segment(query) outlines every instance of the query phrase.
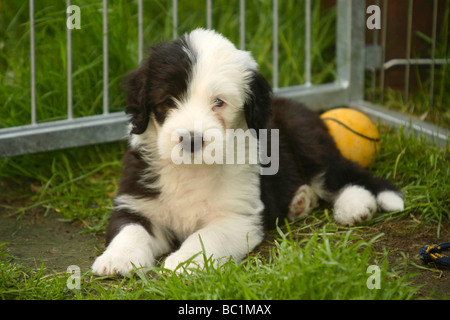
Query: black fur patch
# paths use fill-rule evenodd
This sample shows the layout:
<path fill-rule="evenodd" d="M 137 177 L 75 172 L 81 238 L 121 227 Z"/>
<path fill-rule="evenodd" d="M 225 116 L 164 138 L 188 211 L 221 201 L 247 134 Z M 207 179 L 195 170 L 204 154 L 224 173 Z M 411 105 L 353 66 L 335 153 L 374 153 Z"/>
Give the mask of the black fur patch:
<path fill-rule="evenodd" d="M 268 129 L 279 129 L 279 171 L 274 175 L 261 175 L 261 188 L 262 200 L 265 206 L 264 218 L 266 228 L 273 228 L 278 218 L 279 225 L 283 223 L 294 194 L 301 185 L 310 184 L 312 180 L 320 174 L 324 174 L 324 190 L 335 195 L 345 186 L 350 184 L 362 186 L 375 195 L 382 191 L 389 190 L 398 192 L 397 188 L 387 180 L 373 177 L 371 173 L 357 164 L 344 158 L 340 153 L 326 127 L 320 118 L 318 113 L 294 101 L 281 98 L 272 98 L 272 114 L 267 125 Z M 271 144 L 269 139 L 268 145 L 269 153 Z"/>
<path fill-rule="evenodd" d="M 145 198 L 155 198 L 159 196 L 160 190 L 156 188 L 152 188 L 152 184 L 159 178 L 158 173 L 149 171 L 149 165 L 143 160 L 139 151 L 129 149 L 125 154 L 122 162 L 123 166 L 122 178 L 119 182 L 119 187 L 118 194 L 127 194 L 133 196 Z"/>
<path fill-rule="evenodd" d="M 263 76 L 256 72 L 255 72 L 252 79 L 250 83 L 250 88 L 251 94 L 248 101 L 244 104 L 244 111 L 247 124 L 249 129 L 255 129 L 258 135 L 259 129 L 265 128 L 271 113 L 271 109 L 270 107 L 272 94 L 272 90 L 270 86 L 266 80 Z"/>
<path fill-rule="evenodd" d="M 140 67 L 127 74 L 124 88 L 127 93 L 127 105 L 124 112 L 132 116 L 130 120 L 133 125 L 132 134 L 142 134 L 147 128 L 151 113 L 154 113 L 156 119 L 159 124 L 162 124 L 170 109 L 176 107 L 172 98 L 181 99 L 186 92 L 188 83 L 194 62 L 192 59 L 195 55 L 189 48 L 188 44 L 183 37 L 173 42 L 156 45 L 150 48 L 149 57 L 142 63 Z M 194 54 L 190 56 L 186 53 L 186 49 Z"/>

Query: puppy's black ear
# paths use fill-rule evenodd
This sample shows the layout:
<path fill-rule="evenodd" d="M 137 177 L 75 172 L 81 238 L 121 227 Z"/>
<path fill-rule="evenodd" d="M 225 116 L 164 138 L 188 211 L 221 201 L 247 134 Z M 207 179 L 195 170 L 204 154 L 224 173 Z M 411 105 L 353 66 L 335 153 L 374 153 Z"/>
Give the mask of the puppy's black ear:
<path fill-rule="evenodd" d="M 261 129 L 265 128 L 269 117 L 271 113 L 270 104 L 271 104 L 272 90 L 269 84 L 263 76 L 259 73 L 255 72 L 252 80 L 250 84 L 250 95 L 247 101 L 244 106 L 244 110 L 247 123 L 249 129 L 255 129 L 257 133 Z"/>
<path fill-rule="evenodd" d="M 125 108 L 125 113 L 131 116 L 130 121 L 132 123 L 133 127 L 131 131 L 132 134 L 142 134 L 147 128 L 150 116 L 150 107 L 148 103 L 147 93 L 149 92 L 147 87 L 148 85 L 146 79 L 146 67 L 145 64 L 126 74 L 123 86 L 126 92 L 127 105 Z"/>

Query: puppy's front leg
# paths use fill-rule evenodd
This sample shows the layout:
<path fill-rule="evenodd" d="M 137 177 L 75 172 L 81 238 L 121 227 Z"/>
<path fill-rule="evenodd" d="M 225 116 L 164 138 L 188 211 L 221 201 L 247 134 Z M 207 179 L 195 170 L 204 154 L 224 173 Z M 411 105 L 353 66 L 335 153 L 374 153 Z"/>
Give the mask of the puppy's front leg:
<path fill-rule="evenodd" d="M 184 241 L 179 249 L 166 258 L 164 265 L 166 269 L 173 270 L 181 273 L 187 268 L 196 266 L 201 267 L 205 264 L 205 259 L 203 253 L 203 247 L 207 260 L 211 257 L 217 266 L 223 258 L 226 262 L 230 256 L 236 261 L 240 261 L 262 241 L 264 236 L 263 227 L 259 217 L 251 216 L 244 216 L 236 215 L 236 216 L 225 218 L 214 222 L 192 234 Z M 192 265 L 179 265 L 182 263 L 194 257 L 191 262 Z"/>
<path fill-rule="evenodd" d="M 169 245 L 165 242 L 148 233 L 142 225 L 133 223 L 124 225 L 118 234 L 111 241 L 103 254 L 96 259 L 92 267 L 93 273 L 100 275 L 109 275 L 117 273 L 123 275 L 130 274 L 134 267 L 138 268 L 143 267 L 150 267 L 154 265 L 155 259 L 160 253 L 168 251 Z"/>
<path fill-rule="evenodd" d="M 153 265 L 155 259 L 151 250 L 151 245 L 152 239 L 150 235 L 140 224 L 129 224 L 124 226 L 121 230 L 114 238 L 108 246 L 103 254 L 96 259 L 92 267 L 94 273 L 100 275 L 110 275 L 116 273 L 123 274 L 121 275 L 129 274 L 133 269 L 133 264 L 137 267 L 149 267 Z"/>

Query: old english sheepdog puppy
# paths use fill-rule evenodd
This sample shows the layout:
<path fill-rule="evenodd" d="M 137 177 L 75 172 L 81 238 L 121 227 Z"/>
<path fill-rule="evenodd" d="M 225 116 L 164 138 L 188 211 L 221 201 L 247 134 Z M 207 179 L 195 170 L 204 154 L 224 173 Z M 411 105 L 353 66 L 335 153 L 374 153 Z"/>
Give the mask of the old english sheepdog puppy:
<path fill-rule="evenodd" d="M 258 72 L 257 64 L 249 52 L 239 50 L 227 39 L 212 30 L 197 29 L 172 42 L 153 46 L 146 60 L 126 77 L 127 104 L 125 111 L 130 117 L 129 148 L 123 159 L 123 172 L 106 237 L 106 251 L 93 263 L 93 272 L 100 275 L 128 274 L 136 267 L 154 266 L 156 258 L 169 253 L 164 262 L 164 268 L 181 271 L 189 264 L 204 264 L 204 256 L 218 263 L 223 259 L 241 260 L 263 240 L 266 228 L 271 228 L 286 218 L 292 221 L 307 215 L 317 206 L 319 198 L 334 204 L 334 217 L 338 223 L 352 225 L 372 218 L 378 207 L 386 211 L 403 211 L 403 197 L 394 185 L 380 178 L 375 178 L 367 171 L 356 164 L 342 157 L 317 113 L 296 102 L 272 96 L 270 85 Z"/>

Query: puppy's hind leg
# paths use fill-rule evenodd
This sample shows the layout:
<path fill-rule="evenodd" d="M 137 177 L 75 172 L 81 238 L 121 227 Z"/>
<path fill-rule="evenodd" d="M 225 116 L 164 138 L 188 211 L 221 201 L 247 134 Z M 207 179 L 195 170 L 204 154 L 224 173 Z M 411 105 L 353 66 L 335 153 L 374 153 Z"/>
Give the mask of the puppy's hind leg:
<path fill-rule="evenodd" d="M 355 163 L 342 158 L 335 161 L 322 176 L 322 186 L 326 189 L 328 200 L 334 204 L 334 218 L 338 223 L 346 225 L 354 225 L 371 219 L 376 212 L 378 204 L 382 210 L 390 212 L 395 211 L 401 211 L 405 208 L 401 193 L 393 184 L 386 180 L 379 178 L 373 177 L 371 173 L 366 170 Z"/>
<path fill-rule="evenodd" d="M 378 205 L 384 210 L 388 212 L 401 211 L 405 210 L 404 209 L 404 201 L 402 196 L 400 192 L 399 191 L 391 190 L 386 190 L 378 193 L 377 196 L 376 200 Z"/>
<path fill-rule="evenodd" d="M 311 186 L 305 184 L 299 187 L 295 193 L 289 206 L 289 209 L 287 217 L 289 221 L 295 221 L 295 220 L 307 217 L 312 211 L 312 210 L 318 206 L 318 197 L 314 191 Z"/>
<path fill-rule="evenodd" d="M 341 191 L 334 203 L 334 218 L 339 224 L 346 225 L 353 225 L 372 219 L 376 211 L 377 207 L 375 198 L 371 192 L 360 186 L 354 185 L 348 185 Z"/>

